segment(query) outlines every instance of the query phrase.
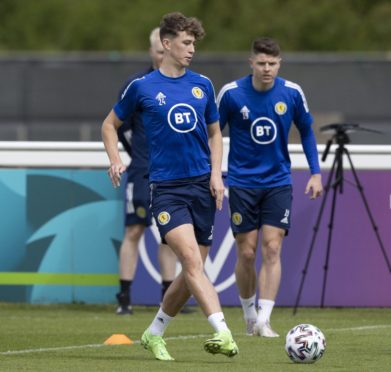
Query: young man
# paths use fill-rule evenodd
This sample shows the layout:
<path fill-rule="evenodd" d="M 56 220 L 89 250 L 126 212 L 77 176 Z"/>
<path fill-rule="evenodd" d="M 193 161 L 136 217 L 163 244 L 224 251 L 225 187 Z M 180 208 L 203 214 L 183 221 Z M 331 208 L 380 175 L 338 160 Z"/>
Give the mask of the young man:
<path fill-rule="evenodd" d="M 150 152 L 149 175 L 151 190 L 151 208 L 163 240 L 173 249 L 182 265 L 182 271 L 175 279 L 166 292 L 161 307 L 150 325 L 141 337 L 141 344 L 158 359 L 168 361 L 173 359 L 167 351 L 162 337 L 167 326 L 192 294 L 215 331 L 214 337 L 204 342 L 204 349 L 212 354 L 219 353 L 232 357 L 239 352 L 224 318 L 216 291 L 204 272 L 203 265 L 212 241 L 215 210 L 222 207 L 224 188 L 221 176 L 222 140 L 213 86 L 208 78 L 187 69 L 194 55 L 196 42 L 204 36 L 202 25 L 196 18 L 189 18 L 180 13 L 170 13 L 163 17 L 160 26 L 160 37 L 164 50 L 163 60 L 159 69 L 129 84 L 122 98 L 114 107 L 102 124 L 102 136 L 110 161 L 109 175 L 114 186 L 119 186 L 121 174 L 125 169 L 118 154 L 116 130 L 124 120 L 137 111 L 141 113 L 146 132 Z"/>
<path fill-rule="evenodd" d="M 303 147 L 311 172 L 305 191 L 313 199 L 321 195 L 322 187 L 316 142 L 311 126 L 313 120 L 308 108 L 304 94 L 300 86 L 277 76 L 281 61 L 279 45 L 272 38 L 260 38 L 253 42 L 250 63 L 252 74 L 224 86 L 218 96 L 218 102 L 222 129 L 228 122 L 230 135 L 230 147 L 228 165 L 229 200 L 231 217 L 231 225 L 237 245 L 237 262 L 235 268 L 236 279 L 247 328 L 247 333 L 268 337 L 279 337 L 270 325 L 270 317 L 280 284 L 281 272 L 280 256 L 283 239 L 290 227 L 292 193 L 290 163 L 288 148 L 288 135 L 293 121 L 299 131 Z M 257 282 L 255 265 L 257 250 L 259 230 L 261 230 L 261 245 L 262 263 L 258 280 L 259 288 L 258 315 L 255 304 Z"/>
<path fill-rule="evenodd" d="M 117 315 L 133 314 L 131 303 L 131 288 L 136 270 L 139 256 L 138 245 L 146 227 L 151 226 L 152 218 L 150 210 L 150 192 L 148 184 L 148 153 L 144 127 L 139 113 L 135 113 L 118 128 L 118 136 L 124 148 L 131 158 L 131 162 L 127 169 L 127 182 L 125 196 L 125 234 L 121 245 L 119 259 L 120 291 L 116 296 L 118 301 L 118 307 L 116 311 Z M 160 270 L 162 278 L 162 299 L 166 290 L 175 278 L 177 257 L 169 246 L 165 244 L 160 244 L 158 255 Z M 149 52 L 152 64 L 149 68 L 129 78 L 120 94 L 119 99 L 130 82 L 147 74 L 160 67 L 163 56 L 163 47 L 160 40 L 159 28 L 155 28 L 150 35 L 150 45 Z M 180 311 L 188 313 L 189 309 L 185 307 Z"/>

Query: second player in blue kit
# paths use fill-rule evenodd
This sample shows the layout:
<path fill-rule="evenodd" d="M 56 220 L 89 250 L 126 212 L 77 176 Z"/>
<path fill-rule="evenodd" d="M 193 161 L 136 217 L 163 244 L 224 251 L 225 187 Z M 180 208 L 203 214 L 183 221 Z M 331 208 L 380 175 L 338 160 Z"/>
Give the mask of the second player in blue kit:
<path fill-rule="evenodd" d="M 280 257 L 283 239 L 290 228 L 292 196 L 291 164 L 288 149 L 288 136 L 293 122 L 298 129 L 311 174 L 305 192 L 313 199 L 321 195 L 322 189 L 321 178 L 315 137 L 312 128 L 313 119 L 310 113 L 304 93 L 299 85 L 277 76 L 281 61 L 279 45 L 272 38 L 259 38 L 253 42 L 250 63 L 252 74 L 225 85 L 218 95 L 221 128 L 228 123 L 229 127 L 230 145 L 228 164 L 228 178 L 231 225 L 237 245 L 237 262 L 235 268 L 236 280 L 246 323 L 246 333 L 267 337 L 279 337 L 270 325 L 270 317 L 279 288 L 281 276 L 281 264 Z M 261 243 L 262 263 L 257 283 L 255 263 L 257 251 L 259 229 L 262 237 Z M 258 314 L 256 307 L 256 290 L 259 286 Z"/>

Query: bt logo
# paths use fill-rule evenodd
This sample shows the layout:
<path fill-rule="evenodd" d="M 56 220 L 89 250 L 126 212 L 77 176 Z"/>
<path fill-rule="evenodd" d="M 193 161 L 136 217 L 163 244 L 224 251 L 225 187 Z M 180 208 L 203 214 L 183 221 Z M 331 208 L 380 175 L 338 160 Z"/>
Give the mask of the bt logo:
<path fill-rule="evenodd" d="M 173 130 L 180 133 L 184 133 L 189 132 L 195 129 L 198 121 L 195 109 L 191 106 L 183 103 L 179 103 L 171 107 L 167 115 L 167 119 L 170 126 Z"/>
<path fill-rule="evenodd" d="M 183 113 L 175 113 L 174 116 L 176 125 L 177 124 L 181 124 L 185 123 L 189 124 L 190 122 L 190 117 L 191 113 L 190 112 L 187 112 Z"/>
<path fill-rule="evenodd" d="M 253 121 L 251 125 L 250 131 L 253 141 L 259 144 L 267 144 L 272 143 L 276 139 L 277 133 L 277 128 L 275 123 L 270 119 L 266 117 L 260 117 Z"/>

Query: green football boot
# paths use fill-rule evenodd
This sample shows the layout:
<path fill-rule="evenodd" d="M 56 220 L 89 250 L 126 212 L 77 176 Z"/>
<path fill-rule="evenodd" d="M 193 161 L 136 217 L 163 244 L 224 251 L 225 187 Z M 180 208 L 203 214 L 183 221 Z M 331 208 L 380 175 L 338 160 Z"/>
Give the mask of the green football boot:
<path fill-rule="evenodd" d="M 213 334 L 213 338 L 209 339 L 204 342 L 204 350 L 212 354 L 221 354 L 225 355 L 229 357 L 233 357 L 239 353 L 239 350 L 234 340 L 233 340 L 231 332 L 229 330 L 223 331 Z"/>
<path fill-rule="evenodd" d="M 152 352 L 156 359 L 163 361 L 171 361 L 175 360 L 175 359 L 171 357 L 166 348 L 166 344 L 162 337 L 160 336 L 155 336 L 150 333 L 149 329 L 147 329 L 143 334 L 141 338 L 141 345 L 147 350 Z"/>

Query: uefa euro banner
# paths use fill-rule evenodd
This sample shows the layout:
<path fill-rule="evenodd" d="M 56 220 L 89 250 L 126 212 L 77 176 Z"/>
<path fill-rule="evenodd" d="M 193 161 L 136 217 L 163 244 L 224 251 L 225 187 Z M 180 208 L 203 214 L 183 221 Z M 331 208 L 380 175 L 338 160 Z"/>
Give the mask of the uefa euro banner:
<path fill-rule="evenodd" d="M 0 301 L 18 301 L 34 303 L 114 303 L 118 285 L 118 254 L 123 235 L 123 189 L 113 189 L 105 169 L 75 169 L 0 168 Z M 376 227 L 384 246 L 383 252 L 351 172 L 346 170 L 343 194 L 337 191 L 330 246 L 327 250 L 330 225 L 332 190 L 327 198 L 304 280 L 300 306 L 316 306 L 320 305 L 322 288 L 325 283 L 325 306 L 391 306 L 391 275 L 387 261 L 391 254 L 391 170 L 359 170 L 358 172 Z M 306 170 L 295 169 L 293 173 L 294 193 L 291 230 L 284 242 L 282 257 L 282 280 L 277 302 L 278 306 L 294 306 L 313 235 L 322 199 L 312 201 L 303 193 L 309 176 Z M 224 305 L 239 305 L 238 292 L 235 284 L 234 267 L 236 255 L 234 240 L 230 229 L 227 197 L 222 211 L 217 211 L 214 232 L 214 241 L 205 264 L 205 271 L 215 286 Z M 156 250 L 160 241 L 156 227 L 152 226 L 146 233 L 140 244 L 140 259 L 132 291 L 134 304 L 157 305 L 160 299 L 160 277 Z M 323 278 L 327 252 L 329 256 L 326 284 Z M 323 170 L 324 184 L 327 179 L 328 170 Z"/>

